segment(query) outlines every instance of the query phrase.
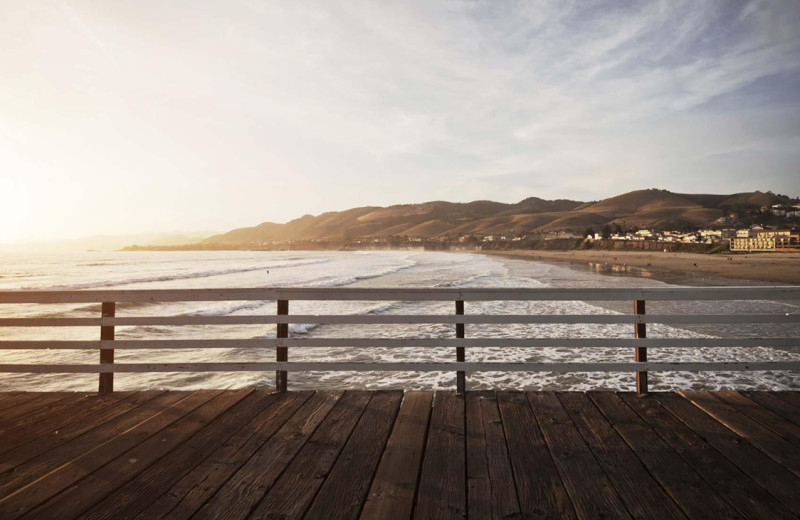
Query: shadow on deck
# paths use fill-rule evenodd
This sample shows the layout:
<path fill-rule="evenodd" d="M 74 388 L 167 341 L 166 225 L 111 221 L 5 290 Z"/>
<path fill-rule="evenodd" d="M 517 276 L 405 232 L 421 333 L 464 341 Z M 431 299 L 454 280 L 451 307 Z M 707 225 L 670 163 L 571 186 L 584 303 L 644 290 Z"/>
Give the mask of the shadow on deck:
<path fill-rule="evenodd" d="M 70 393 L 0 393 L 0 519 L 12 519 L 305 518 L 583 518 L 797 518 L 800 513 L 800 392 L 717 392 L 655 393 L 643 398 L 630 393 L 472 392 L 462 396 L 449 392 L 350 391 L 277 393 L 249 390 L 180 392 L 149 391 L 102 396 Z"/>

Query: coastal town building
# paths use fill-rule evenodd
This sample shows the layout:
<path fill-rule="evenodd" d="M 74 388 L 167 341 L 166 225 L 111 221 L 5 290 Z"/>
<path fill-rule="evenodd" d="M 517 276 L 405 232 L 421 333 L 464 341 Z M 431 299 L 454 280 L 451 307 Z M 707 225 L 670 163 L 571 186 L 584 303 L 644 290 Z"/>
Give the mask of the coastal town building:
<path fill-rule="evenodd" d="M 749 252 L 760 251 L 793 250 L 800 249 L 800 234 L 788 229 L 784 229 L 766 230 L 760 229 L 755 232 L 754 236 L 741 237 L 738 232 L 736 238 L 731 239 L 730 251 L 745 251 Z"/>

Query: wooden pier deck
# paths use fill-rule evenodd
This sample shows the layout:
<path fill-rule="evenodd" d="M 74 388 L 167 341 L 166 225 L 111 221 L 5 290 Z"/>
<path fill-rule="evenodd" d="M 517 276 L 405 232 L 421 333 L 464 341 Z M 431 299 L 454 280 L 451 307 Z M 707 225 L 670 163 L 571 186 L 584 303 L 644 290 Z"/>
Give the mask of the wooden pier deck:
<path fill-rule="evenodd" d="M 398 391 L 290 392 L 244 390 L 180 392 L 150 391 L 104 395 L 65 393 L 0 393 L 0 519 L 65 519 L 358 518 L 372 519 L 431 518 L 715 518 L 798 518 L 800 514 L 800 392 L 701 392 L 637 394 L 606 392 L 470 392 L 466 394 Z"/>

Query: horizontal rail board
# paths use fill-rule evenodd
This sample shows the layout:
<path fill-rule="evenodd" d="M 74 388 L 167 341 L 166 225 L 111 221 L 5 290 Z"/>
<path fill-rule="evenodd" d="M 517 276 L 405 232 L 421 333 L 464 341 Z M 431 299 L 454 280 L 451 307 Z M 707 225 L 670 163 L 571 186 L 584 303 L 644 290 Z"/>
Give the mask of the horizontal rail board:
<path fill-rule="evenodd" d="M 734 347 L 789 347 L 800 346 L 800 338 L 520 338 L 444 338 L 440 339 L 422 338 L 294 338 L 280 339 L 174 340 L 117 340 L 95 341 L 0 341 L 0 350 L 49 349 L 68 350 L 111 349 L 129 350 L 144 349 L 192 349 L 227 348 L 249 349 L 282 347 L 299 348 L 416 348 L 420 347 L 435 348 L 466 347 L 472 348 L 513 347 L 527 348 L 538 347 L 625 348 L 643 347 L 654 348 L 711 348 Z"/>
<path fill-rule="evenodd" d="M 89 318 L 0 318 L 0 327 L 66 327 L 89 326 L 183 326 L 206 325 L 251 325 L 291 323 L 336 324 L 455 324 L 459 323 L 470 324 L 627 324 L 650 323 L 673 324 L 720 324 L 743 323 L 800 323 L 800 314 L 761 314 L 739 315 L 726 314 L 662 315 L 628 315 L 624 314 L 572 315 L 366 315 L 259 315 L 237 316 L 192 316 Z"/>
<path fill-rule="evenodd" d="M 327 301 L 455 301 L 493 301 L 579 300 L 600 301 L 625 300 L 800 300 L 800 286 L 781 286 L 777 287 L 693 287 L 671 288 L 610 289 L 498 288 L 399 288 L 395 289 L 338 287 L 334 288 L 256 288 L 129 290 L 26 290 L 0 291 L 0 303 L 77 303 L 102 302 L 244 301 L 302 300 Z"/>
<path fill-rule="evenodd" d="M 23 365 L 0 364 L 0 373 L 111 373 L 178 372 L 224 372 L 293 371 L 297 372 L 316 371 L 390 371 L 445 372 L 457 371 L 474 372 L 499 371 L 528 372 L 617 372 L 656 371 L 743 371 L 800 370 L 800 361 L 783 361 L 779 362 L 672 362 L 590 363 L 499 363 L 471 362 L 436 363 L 394 362 L 274 362 L 242 363 L 174 363 L 138 364 L 72 365 L 53 365 L 45 364 Z"/>

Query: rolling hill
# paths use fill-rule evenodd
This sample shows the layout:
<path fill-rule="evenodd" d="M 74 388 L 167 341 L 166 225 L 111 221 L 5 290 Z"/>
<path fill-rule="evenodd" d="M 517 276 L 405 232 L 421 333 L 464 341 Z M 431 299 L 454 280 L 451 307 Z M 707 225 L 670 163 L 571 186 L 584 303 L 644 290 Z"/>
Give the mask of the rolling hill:
<path fill-rule="evenodd" d="M 564 230 L 581 232 L 588 227 L 599 228 L 607 224 L 619 224 L 628 227 L 667 228 L 707 225 L 733 208 L 757 207 L 783 201 L 783 196 L 759 192 L 728 195 L 694 194 L 680 194 L 658 189 L 634 191 L 592 203 L 569 200 L 547 200 L 531 197 L 514 204 L 485 201 L 458 203 L 439 201 L 383 207 L 367 206 L 336 212 L 328 212 L 315 216 L 307 215 L 283 224 L 265 222 L 256 226 L 241 228 L 207 238 L 202 244 L 217 245 L 277 242 L 296 240 L 350 240 L 360 238 L 402 235 L 427 238 L 448 235 L 452 237 L 471 234 L 521 234 Z"/>

